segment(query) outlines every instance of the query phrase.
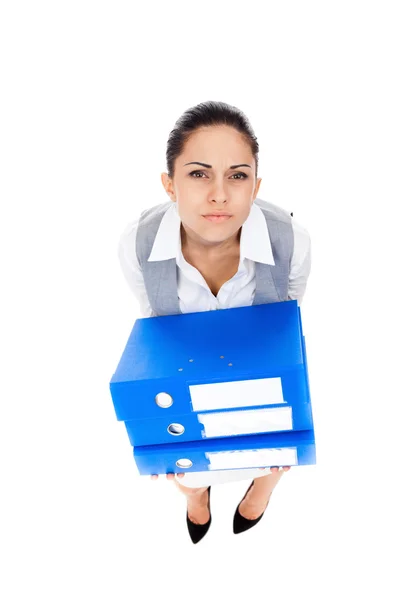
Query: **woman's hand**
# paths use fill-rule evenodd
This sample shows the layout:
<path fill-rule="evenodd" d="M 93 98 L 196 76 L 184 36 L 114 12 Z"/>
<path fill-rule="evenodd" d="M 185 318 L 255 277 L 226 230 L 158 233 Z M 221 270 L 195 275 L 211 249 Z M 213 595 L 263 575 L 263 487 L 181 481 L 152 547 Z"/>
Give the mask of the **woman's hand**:
<path fill-rule="evenodd" d="M 168 480 L 172 480 L 174 479 L 176 474 L 172 473 L 168 473 L 167 472 L 166 477 Z M 157 474 L 153 474 L 150 478 L 151 480 L 155 480 L 158 479 L 159 475 Z M 177 476 L 179 478 L 183 478 L 185 474 L 186 473 L 178 473 Z"/>
<path fill-rule="evenodd" d="M 270 468 L 273 473 L 277 472 L 281 469 L 286 472 L 290 470 L 291 467 L 290 466 L 287 466 L 283 467 L 272 467 Z M 261 470 L 263 470 L 266 468 L 262 467 Z"/>
<path fill-rule="evenodd" d="M 167 473 L 165 477 L 169 480 L 173 480 L 175 478 L 175 474 L 179 478 L 183 478 L 185 474 L 186 473 L 179 473 L 177 474 L 171 473 Z M 291 466 L 286 466 L 284 467 L 272 467 L 270 468 L 273 473 L 277 472 L 281 469 L 286 472 L 290 470 Z M 158 474 L 152 474 L 150 478 L 152 480 L 157 480 L 159 476 Z M 262 467 L 259 469 L 264 470 L 265 468 L 266 467 Z"/>

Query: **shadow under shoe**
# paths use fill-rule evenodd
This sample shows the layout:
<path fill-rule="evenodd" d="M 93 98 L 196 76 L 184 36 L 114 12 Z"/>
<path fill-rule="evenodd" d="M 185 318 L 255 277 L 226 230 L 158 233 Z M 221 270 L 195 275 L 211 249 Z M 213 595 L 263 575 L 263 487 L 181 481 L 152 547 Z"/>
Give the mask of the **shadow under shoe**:
<path fill-rule="evenodd" d="M 211 485 L 208 489 L 208 508 L 210 513 L 210 517 L 207 523 L 201 525 L 193 523 L 188 516 L 188 510 L 187 513 L 187 525 L 190 537 L 193 543 L 196 544 L 205 536 L 209 529 L 211 524 L 210 496 Z"/>
<path fill-rule="evenodd" d="M 239 509 L 240 504 L 241 504 L 254 484 L 254 479 L 245 494 L 243 498 L 240 502 L 235 512 L 233 522 L 233 533 L 236 534 L 243 532 L 251 528 L 257 524 L 262 518 L 266 509 L 258 518 L 254 519 L 247 519 L 240 514 Z"/>

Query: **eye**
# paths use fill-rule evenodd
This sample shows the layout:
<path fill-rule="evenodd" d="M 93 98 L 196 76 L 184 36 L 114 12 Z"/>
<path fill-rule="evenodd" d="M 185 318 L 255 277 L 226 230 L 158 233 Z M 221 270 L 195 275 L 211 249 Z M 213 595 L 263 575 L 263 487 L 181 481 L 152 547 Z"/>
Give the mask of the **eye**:
<path fill-rule="evenodd" d="M 234 173 L 231 177 L 231 179 L 236 180 L 240 180 L 247 179 L 248 175 L 242 172 L 238 172 L 240 173 Z M 189 176 L 195 178 L 203 178 L 204 174 L 205 176 L 206 174 L 204 171 L 196 170 L 189 173 Z"/>
<path fill-rule="evenodd" d="M 202 171 L 197 170 L 196 171 L 192 171 L 192 172 L 188 174 L 191 176 L 200 175 L 204 175 L 204 172 Z M 200 177 L 193 177 L 196 178 L 202 178 Z"/>

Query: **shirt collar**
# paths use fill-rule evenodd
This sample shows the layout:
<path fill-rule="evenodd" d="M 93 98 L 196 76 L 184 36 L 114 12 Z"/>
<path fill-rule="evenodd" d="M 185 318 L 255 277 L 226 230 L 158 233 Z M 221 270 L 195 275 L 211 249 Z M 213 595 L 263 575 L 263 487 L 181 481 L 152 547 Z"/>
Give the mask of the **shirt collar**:
<path fill-rule="evenodd" d="M 240 262 L 245 258 L 253 261 L 267 264 L 274 265 L 274 261 L 269 234 L 265 217 L 260 207 L 253 203 L 248 217 L 242 227 L 240 242 Z M 167 209 L 161 221 L 148 261 L 151 262 L 167 260 L 179 257 L 181 250 L 181 242 L 180 229 L 181 221 L 175 201 L 171 207 Z"/>

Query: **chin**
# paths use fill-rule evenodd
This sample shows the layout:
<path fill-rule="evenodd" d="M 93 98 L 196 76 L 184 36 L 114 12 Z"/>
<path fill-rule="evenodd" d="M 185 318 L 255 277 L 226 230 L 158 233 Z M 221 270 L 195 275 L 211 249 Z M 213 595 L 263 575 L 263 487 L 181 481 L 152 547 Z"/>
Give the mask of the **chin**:
<path fill-rule="evenodd" d="M 224 223 L 219 225 L 217 224 L 205 225 L 200 227 L 200 223 L 195 223 L 187 225 L 187 226 L 198 239 L 201 244 L 212 244 L 224 242 L 235 235 L 238 231 L 239 227 L 234 230 L 234 222 L 230 228 Z"/>
<path fill-rule="evenodd" d="M 201 239 L 205 242 L 210 243 L 219 243 L 224 242 L 230 238 L 234 235 L 233 232 L 221 232 L 215 231 L 217 232 L 204 232 L 199 234 Z"/>

